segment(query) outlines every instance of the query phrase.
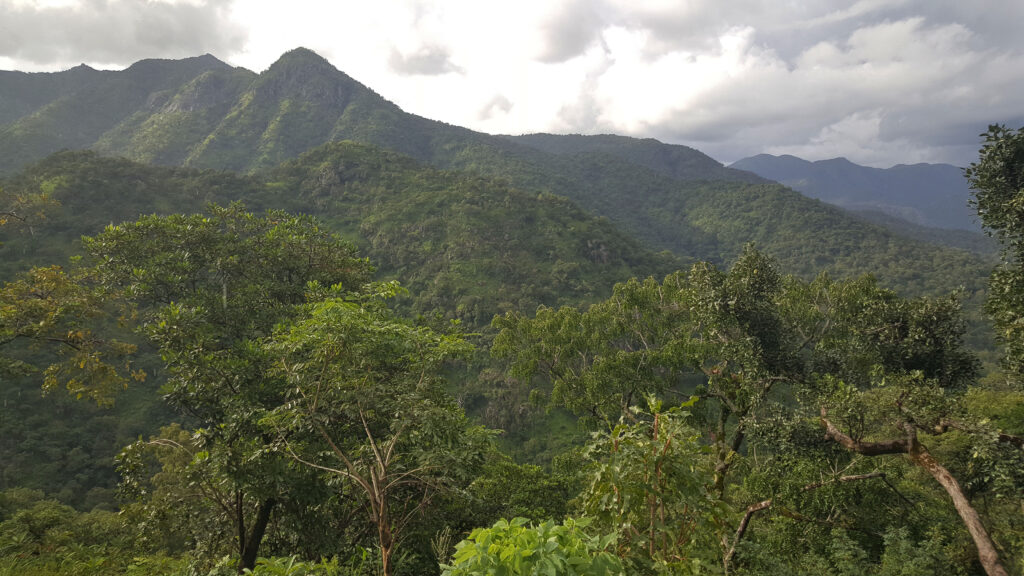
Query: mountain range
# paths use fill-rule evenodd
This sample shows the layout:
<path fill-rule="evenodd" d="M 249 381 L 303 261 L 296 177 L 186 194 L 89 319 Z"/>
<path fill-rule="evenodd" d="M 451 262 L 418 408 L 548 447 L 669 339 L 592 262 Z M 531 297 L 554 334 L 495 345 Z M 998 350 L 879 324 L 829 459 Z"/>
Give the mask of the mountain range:
<path fill-rule="evenodd" d="M 90 149 L 102 155 L 122 157 L 143 164 L 229 171 L 247 175 L 263 195 L 284 163 L 332 142 L 350 141 L 368 145 L 370 152 L 354 148 L 331 148 L 334 157 L 361 154 L 362 170 L 391 186 L 387 171 L 404 164 L 387 155 L 398 152 L 434 170 L 453 171 L 513 190 L 520 197 L 565 197 L 581 217 L 606 217 L 616 233 L 651 252 L 666 251 L 683 263 L 699 259 L 726 264 L 750 241 L 777 258 L 785 271 L 809 277 L 827 269 L 840 275 L 869 273 L 910 293 L 937 293 L 965 284 L 972 291 L 982 290 L 991 260 L 971 252 L 911 240 L 898 232 L 813 199 L 751 172 L 724 166 L 693 148 L 613 135 L 555 135 L 493 136 L 409 114 L 336 68 L 313 52 L 302 48 L 288 52 L 261 74 L 232 67 L 209 55 L 181 60 L 143 60 L 122 71 L 98 71 L 83 66 L 57 73 L 0 72 L 0 171 L 20 186 L 37 181 L 16 172 L 60 149 Z M 275 188 L 281 196 L 269 205 L 310 194 L 309 180 L 292 180 Z M 160 206 L 171 208 L 167 192 L 159 192 L 132 206 L 144 211 Z M 507 219 L 514 222 L 526 200 L 508 203 Z M 441 204 L 446 186 L 431 184 Z M 363 207 L 347 206 L 346 210 L 374 216 Z M 168 172 L 172 182 L 183 177 Z"/>
<path fill-rule="evenodd" d="M 948 164 L 930 164 L 898 165 L 885 169 L 857 165 L 843 157 L 812 162 L 789 155 L 776 156 L 761 154 L 734 162 L 730 167 L 751 172 L 765 178 L 779 182 L 811 197 L 855 211 L 878 212 L 925 227 L 981 231 L 974 209 L 969 206 L 970 191 L 961 169 Z"/>

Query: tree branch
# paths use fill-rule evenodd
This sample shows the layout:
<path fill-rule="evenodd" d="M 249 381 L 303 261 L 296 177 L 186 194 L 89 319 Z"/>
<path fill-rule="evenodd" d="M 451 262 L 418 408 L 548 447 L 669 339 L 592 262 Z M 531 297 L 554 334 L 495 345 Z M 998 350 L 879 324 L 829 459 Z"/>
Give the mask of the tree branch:
<path fill-rule="evenodd" d="M 930 431 L 936 434 L 942 434 L 946 432 L 951 428 L 967 432 L 971 432 L 966 425 L 959 421 L 955 420 L 948 420 L 944 419 Z M 997 440 L 1004 443 L 1012 444 L 1018 447 L 1024 449 L 1024 438 L 1002 432 L 997 432 Z"/>
<path fill-rule="evenodd" d="M 911 448 L 911 442 L 906 438 L 880 442 L 866 442 L 855 440 L 842 432 L 826 418 L 827 412 L 823 406 L 821 410 L 820 422 L 826 430 L 826 437 L 836 442 L 852 452 L 870 456 L 889 454 L 908 454 Z"/>
<path fill-rule="evenodd" d="M 748 506 L 734 536 L 732 544 L 723 558 L 723 565 L 726 573 L 728 573 L 730 564 L 735 554 L 736 547 L 746 533 L 753 515 L 771 507 L 774 499 L 768 499 Z M 885 479 L 885 472 L 876 471 L 870 473 L 855 475 L 841 476 L 825 481 L 808 484 L 803 487 L 802 492 L 811 491 L 835 483 L 843 483 L 876 478 Z M 796 519 L 817 522 L 824 522 L 809 518 L 787 510 L 786 516 Z"/>

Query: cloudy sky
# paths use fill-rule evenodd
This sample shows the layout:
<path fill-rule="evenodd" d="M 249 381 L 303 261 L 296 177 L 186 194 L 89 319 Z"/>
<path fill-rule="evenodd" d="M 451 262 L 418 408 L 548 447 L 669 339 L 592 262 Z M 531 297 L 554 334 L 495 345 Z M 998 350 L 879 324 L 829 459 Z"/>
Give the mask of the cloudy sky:
<path fill-rule="evenodd" d="M 1024 126 L 1024 8 L 1022 0 L 864 0 L 843 2 L 831 0 L 359 0 L 0 0 L 0 70 L 54 71 L 84 62 L 96 68 L 121 68 L 141 58 L 173 58 L 210 53 L 231 64 L 261 72 L 285 51 L 301 45 L 315 50 L 344 71 L 410 112 L 491 133 L 618 133 L 693 146 L 726 163 L 760 152 L 793 154 L 813 160 L 841 156 L 873 166 L 920 162 L 970 163 L 977 151 L 979 134 L 990 122 Z"/>

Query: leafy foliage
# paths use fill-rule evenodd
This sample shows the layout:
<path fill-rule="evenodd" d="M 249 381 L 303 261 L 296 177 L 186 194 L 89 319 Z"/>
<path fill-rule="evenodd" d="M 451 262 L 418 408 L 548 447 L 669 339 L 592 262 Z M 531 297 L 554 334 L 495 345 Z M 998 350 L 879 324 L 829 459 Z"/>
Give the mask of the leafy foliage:
<path fill-rule="evenodd" d="M 143 330 L 158 348 L 169 373 L 166 398 L 172 406 L 198 425 L 198 438 L 185 460 L 200 460 L 199 466 L 178 465 L 183 472 L 202 475 L 203 494 L 223 515 L 217 520 L 232 526 L 243 568 L 251 568 L 274 507 L 304 485 L 267 446 L 273 440 L 262 433 L 257 422 L 285 399 L 284 383 L 268 373 L 271 361 L 258 346 L 260 339 L 269 336 L 274 326 L 292 316 L 306 298 L 306 285 L 313 283 L 361 288 L 372 270 L 366 261 L 355 257 L 350 245 L 322 231 L 312 219 L 271 212 L 260 218 L 238 208 L 210 206 L 211 216 L 144 217 L 137 222 L 109 228 L 86 243 L 104 285 L 116 288 L 143 308 Z M 218 529 L 213 521 L 208 539 L 215 542 Z M 172 438 L 163 441 L 186 446 Z M 126 468 L 138 472 L 139 465 Z"/>
<path fill-rule="evenodd" d="M 979 154 L 979 160 L 964 171 L 974 192 L 973 202 L 984 225 L 1003 245 L 1003 262 L 992 274 L 989 280 L 989 298 L 985 308 L 996 326 L 997 336 L 1006 348 L 1005 361 L 1008 369 L 1017 376 L 1024 370 L 1024 333 L 1021 329 L 1020 319 L 1024 314 L 1024 302 L 1020 299 L 1024 290 L 1024 274 L 1020 264 L 1024 255 L 1024 228 L 1020 225 L 1022 214 L 1022 195 L 1024 191 L 1024 133 L 993 124 L 983 136 L 984 142 Z"/>
<path fill-rule="evenodd" d="M 23 341 L 28 342 L 31 350 L 47 345 L 59 346 L 57 354 L 61 357 L 44 369 L 43 390 L 53 390 L 62 386 L 79 398 L 87 397 L 101 404 L 112 404 L 114 393 L 126 386 L 131 376 L 140 381 L 145 378 L 144 372 L 132 371 L 128 361 L 121 367 L 110 363 L 128 357 L 136 350 L 135 345 L 109 338 L 105 339 L 94 333 L 90 326 L 109 310 L 107 300 L 113 294 L 100 286 L 86 273 L 66 273 L 60 266 L 35 268 L 23 274 L 16 281 L 5 283 L 0 292 L 0 374 L 12 375 L 37 370 L 35 366 L 5 352 Z"/>
<path fill-rule="evenodd" d="M 328 473 L 329 481 L 367 505 L 376 530 L 383 574 L 393 574 L 393 557 L 408 526 L 430 507 L 435 494 L 467 486 L 480 465 L 488 436 L 480 429 L 470 427 L 464 417 L 439 388 L 438 370 L 443 361 L 470 351 L 457 336 L 437 335 L 425 328 L 416 328 L 391 317 L 379 299 L 363 298 L 352 301 L 321 296 L 308 306 L 305 314 L 267 344 L 289 391 L 283 402 L 260 421 L 262 426 L 280 439 L 281 449 L 304 467 Z M 379 294 L 390 295 L 394 288 L 382 287 Z"/>
<path fill-rule="evenodd" d="M 56 503 L 0 504 L 0 534 L 16 553 L 0 571 L 85 574 L 190 572 L 359 573 L 379 564 L 386 573 L 424 574 L 447 560 L 453 534 L 509 516 L 532 517 L 473 533 L 447 571 L 625 572 L 883 573 L 980 570 L 972 539 L 961 529 L 964 506 L 976 509 L 1008 566 L 1020 567 L 1020 395 L 1011 381 L 977 387 L 978 362 L 962 347 L 961 301 L 973 302 L 988 264 L 967 253 L 915 244 L 771 184 L 750 181 L 682 148 L 612 137 L 522 142 L 478 134 L 409 115 L 301 49 L 259 76 L 205 59 L 183 63 L 149 62 L 109 76 L 115 88 L 78 69 L 80 90 L 30 106 L 28 82 L 0 83 L 0 115 L 5 167 L 20 164 L 61 142 L 51 129 L 59 124 L 70 142 L 155 162 L 266 171 L 249 175 L 150 167 L 80 152 L 63 152 L 4 182 L 4 209 L 25 199 L 53 199 L 27 235 L 5 226 L 0 332 L 5 362 L 0 444 L 4 451 L 3 487 L 29 480 L 84 508 L 110 506 L 109 477 L 97 472 L 110 444 L 139 437 L 123 454 L 125 515 L 144 536 L 117 525 L 100 509 L 83 521 L 111 544 L 95 543 L 79 528 L 66 535 L 82 513 Z M 51 383 L 103 401 L 128 381 L 114 352 L 122 301 L 125 321 L 141 320 L 136 361 L 151 375 L 120 399 L 161 387 L 182 424 L 155 430 L 171 418 L 143 402 L 107 415 L 52 399 L 53 416 L 28 394 L 41 383 L 31 367 L 55 364 L 50 349 L 33 345 L 58 340 L 76 371 L 55 373 Z M 553 463 L 552 471 L 509 461 L 494 453 L 490 433 L 471 425 L 460 402 L 511 429 L 504 442 Z M 512 378 L 491 369 L 466 387 L 476 369 L 451 364 L 471 354 L 463 338 L 482 343 L 475 361 L 482 366 L 497 311 L 495 352 L 511 362 Z M 235 205 L 192 216 L 166 214 L 244 199 L 251 206 L 319 214 L 326 224 L 276 211 L 258 217 Z M 566 408 L 600 431 L 588 449 L 553 455 L 580 434 Z M 371 265 L 328 229 L 365 248 L 385 279 L 401 279 L 410 291 L 371 281 Z M 109 224 L 84 244 L 90 257 L 67 267 L 30 267 L 65 260 L 81 236 Z M 68 451 L 74 423 L 99 435 L 94 446 Z M 345 142 L 307 149 L 342 137 L 388 146 L 448 172 L 363 144 Z M 694 404 L 662 410 L 651 394 L 663 399 L 698 396 Z M 528 387 L 551 400 L 548 416 L 526 398 Z M 964 283 L 963 295 L 906 299 L 895 293 L 934 295 Z M 986 208 L 994 215 L 1015 205 L 1009 193 Z M 551 521 L 585 511 L 595 524 Z M 615 227 L 676 254 L 656 254 Z M 708 260 L 658 281 L 652 279 L 695 259 Z M 35 478 L 59 470 L 67 478 L 49 485 Z M 994 181 L 1010 161 L 995 153 Z M 483 334 L 462 336 L 454 319 Z M 871 270 L 880 280 L 842 278 Z M 1012 301 L 997 323 L 1014 321 Z M 766 253 L 742 247 L 753 238 Z M 990 149 L 1015 135 L 999 133 Z M 702 173 L 729 181 L 695 181 Z"/>
<path fill-rule="evenodd" d="M 184 567 L 181 560 L 139 545 L 134 539 L 134 534 L 130 527 L 126 526 L 115 512 L 97 510 L 86 513 L 78 512 L 68 506 L 43 497 L 42 493 L 23 489 L 0 491 L 0 574 L 38 576 L 64 574 L 87 576 L 143 575 L 147 574 L 164 575 L 180 574 Z"/>
<path fill-rule="evenodd" d="M 727 509 L 714 493 L 714 463 L 710 448 L 700 442 L 700 433 L 685 422 L 690 413 L 685 411 L 696 399 L 662 412 L 659 402 L 650 398 L 648 414 L 636 408 L 632 424 L 624 419 L 609 431 L 596 433 L 584 452 L 590 462 L 589 481 L 581 493 L 579 507 L 603 531 L 620 533 L 616 546 L 617 555 L 626 559 L 631 567 L 630 573 L 699 573 L 717 568 L 716 550 Z"/>
<path fill-rule="evenodd" d="M 473 531 L 468 538 L 457 545 L 452 564 L 442 572 L 442 576 L 456 576 L 481 574 L 539 576 L 544 574 L 574 576 L 611 576 L 625 573 L 619 559 L 607 550 L 615 543 L 615 533 L 603 536 L 589 536 L 586 530 L 590 523 L 587 519 L 568 519 L 563 523 L 546 522 L 531 526 L 525 518 L 515 518 L 511 521 L 499 520 L 490 528 L 479 528 Z"/>
<path fill-rule="evenodd" d="M 535 320 L 509 315 L 494 321 L 501 330 L 492 352 L 511 359 L 511 368 L 524 377 L 539 374 L 553 382 L 552 401 L 584 413 L 631 415 L 635 396 L 681 388 L 688 373 L 703 376 L 691 390 L 706 399 L 694 415 L 710 427 L 704 435 L 709 459 L 689 458 L 704 463 L 710 486 L 685 482 L 695 468 L 677 470 L 675 482 L 690 486 L 685 496 L 695 498 L 705 490 L 715 493 L 723 506 L 747 508 L 737 531 L 720 556 L 726 569 L 754 514 L 767 509 L 785 509 L 794 518 L 813 519 L 833 492 L 825 487 L 886 476 L 869 457 L 901 455 L 934 475 L 962 509 L 963 494 L 949 480 L 950 474 L 930 453 L 916 434 L 943 436 L 953 425 L 990 450 L 1001 444 L 985 421 L 972 420 L 961 403 L 962 393 L 977 375 L 977 360 L 960 346 L 964 329 L 956 297 L 904 299 L 867 278 L 837 282 L 823 275 L 812 282 L 779 275 L 765 256 L 749 249 L 726 274 L 707 264 L 698 264 L 687 274 L 670 275 L 663 283 L 634 281 L 617 286 L 612 298 L 585 311 L 540 309 Z M 636 475 L 622 475 L 624 485 L 606 488 L 596 501 L 604 505 L 647 493 L 667 498 L 669 488 L 647 489 L 659 463 L 648 442 L 635 441 L 639 451 L 622 460 L 636 467 Z M 850 498 L 829 504 L 828 517 L 859 519 L 864 512 Z M 631 436 L 620 426 L 606 441 L 618 447 Z M 673 447 L 693 437 L 682 429 L 672 436 Z M 618 521 L 621 526 L 637 526 L 636 516 Z M 1007 496 L 1020 488 L 1014 487 L 993 491 Z M 696 501 L 682 507 L 698 515 Z M 703 535 L 717 541 L 714 531 L 705 528 Z M 961 477 L 971 478 L 969 470 L 956 468 Z M 1001 460 L 1012 469 L 1016 457 Z M 653 431 L 636 438 L 655 438 Z"/>

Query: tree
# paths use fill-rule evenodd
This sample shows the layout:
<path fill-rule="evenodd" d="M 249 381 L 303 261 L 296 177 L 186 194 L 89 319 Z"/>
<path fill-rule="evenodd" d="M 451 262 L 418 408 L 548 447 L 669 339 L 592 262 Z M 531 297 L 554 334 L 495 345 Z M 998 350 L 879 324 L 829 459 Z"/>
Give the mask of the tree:
<path fill-rule="evenodd" d="M 539 373 L 552 382 L 551 400 L 595 421 L 611 425 L 620 416 L 631 419 L 633 407 L 651 394 L 693 392 L 709 401 L 701 405 L 714 424 L 716 488 L 724 494 L 728 473 L 746 436 L 747 424 L 777 384 L 797 381 L 802 365 L 798 355 L 814 341 L 784 330 L 777 303 L 784 281 L 766 257 L 749 246 L 727 274 L 705 261 L 694 265 L 689 272 L 675 272 L 660 283 L 651 278 L 616 285 L 612 297 L 582 312 L 566 307 L 556 310 L 541 307 L 533 320 L 512 312 L 493 321 L 499 330 L 491 354 L 510 359 L 510 372 L 525 379 Z"/>
<path fill-rule="evenodd" d="M 277 434 L 283 451 L 301 465 L 326 473 L 334 485 L 352 486 L 367 507 L 369 519 L 375 529 L 383 575 L 393 575 L 395 554 L 411 523 L 427 509 L 438 492 L 467 486 L 482 465 L 489 435 L 480 428 L 470 427 L 463 413 L 441 389 L 439 371 L 445 361 L 467 354 L 471 349 L 458 336 L 438 334 L 424 327 L 415 327 L 394 317 L 384 305 L 383 297 L 392 295 L 398 286 L 384 284 L 375 296 L 350 299 L 339 297 L 315 298 L 301 318 L 279 330 L 266 346 L 275 361 L 274 372 L 284 378 L 288 391 L 285 401 L 262 420 L 263 427 Z"/>
<path fill-rule="evenodd" d="M 367 281 L 372 270 L 367 261 L 356 257 L 352 246 L 321 230 L 314 220 L 274 211 L 260 217 L 245 212 L 239 204 L 228 207 L 210 206 L 208 215 L 146 216 L 135 222 L 111 227 L 84 242 L 102 287 L 122 293 L 139 307 L 142 333 L 157 347 L 169 373 L 166 400 L 195 426 L 196 457 L 203 456 L 203 470 L 227 497 L 223 520 L 233 525 L 240 571 L 255 566 L 258 550 L 275 509 L 292 494 L 294 475 L 286 460 L 268 448 L 276 439 L 258 426 L 259 419 L 286 400 L 285 381 L 270 370 L 271 359 L 261 349 L 260 340 L 270 335 L 275 325 L 293 316 L 305 301 L 308 283 L 342 287 L 339 291 L 357 293 Z"/>
<path fill-rule="evenodd" d="M 46 210 L 58 204 L 51 196 L 52 190 L 52 185 L 48 185 L 49 190 L 44 189 L 36 193 L 18 194 L 9 193 L 0 187 L 0 227 L 11 225 L 28 229 L 30 233 L 34 233 L 33 227 L 35 223 L 44 219 Z"/>
<path fill-rule="evenodd" d="M 125 447 L 117 457 L 118 470 L 122 477 L 121 494 L 127 501 L 122 508 L 122 514 L 136 527 L 140 544 L 177 554 L 187 552 L 197 557 L 218 558 L 229 552 L 236 534 L 224 519 L 235 515 L 233 486 L 216 469 L 216 464 L 203 449 L 201 436 L 175 424 L 161 428 L 159 434 L 147 440 L 140 440 Z"/>
<path fill-rule="evenodd" d="M 117 391 L 128 385 L 131 378 L 142 379 L 145 373 L 132 370 L 130 359 L 137 346 L 98 333 L 96 326 L 110 325 L 109 316 L 119 308 L 111 302 L 117 299 L 117 294 L 98 285 L 88 270 L 74 269 L 69 272 L 58 266 L 32 268 L 0 288 L 0 375 L 22 375 L 43 369 L 43 389 L 49 392 L 64 386 L 73 396 L 90 399 L 101 405 L 112 405 Z"/>
<path fill-rule="evenodd" d="M 958 405 L 962 394 L 977 375 L 978 361 L 960 347 L 965 329 L 956 298 L 905 300 L 888 291 L 856 281 L 843 283 L 813 284 L 792 300 L 799 330 L 823 335 L 817 346 L 819 372 L 809 375 L 810 410 L 817 406 L 820 422 L 827 438 L 854 454 L 872 457 L 900 454 L 929 473 L 944 488 L 974 541 L 983 567 L 990 575 L 1006 575 L 995 546 L 980 517 L 954 475 L 933 456 L 919 438 L 919 433 L 935 435 L 947 432 L 943 424 L 962 414 Z M 898 437 L 886 437 L 896 430 Z"/>
<path fill-rule="evenodd" d="M 908 300 L 880 287 L 870 278 L 836 282 L 823 275 L 812 282 L 780 277 L 769 260 L 748 247 L 727 274 L 708 264 L 697 264 L 688 274 L 676 273 L 660 284 L 651 279 L 618 285 L 611 299 L 582 312 L 540 310 L 535 320 L 509 315 L 494 322 L 501 330 L 493 352 L 510 358 L 512 368 L 520 377 L 541 373 L 553 381 L 553 398 L 578 411 L 605 415 L 617 408 L 625 413 L 639 392 L 670 392 L 685 387 L 688 374 L 702 377 L 691 385 L 710 429 L 704 438 L 714 449 L 715 490 L 721 500 L 744 512 L 738 516 L 745 527 L 753 512 L 775 506 L 771 499 L 740 493 L 735 501 L 725 491 L 739 462 L 747 473 L 800 454 L 801 467 L 813 473 L 813 479 L 778 473 L 770 489 L 817 494 L 816 482 L 845 487 L 854 476 L 877 477 L 867 456 L 901 455 L 931 474 L 948 493 L 978 547 L 980 560 L 993 575 L 1003 573 L 992 542 L 950 471 L 931 456 L 917 434 L 942 435 L 953 423 L 975 434 L 980 445 L 987 442 L 983 423 L 971 422 L 959 403 L 965 389 L 977 377 L 978 361 L 962 347 L 963 325 L 956 296 Z M 786 450 L 786 444 L 807 436 L 806 423 L 819 423 L 829 442 L 806 442 L 802 450 Z M 721 550 L 727 569 L 744 527 Z M 893 430 L 900 431 L 900 438 L 873 443 Z M 754 449 L 762 456 L 754 463 L 743 455 Z"/>
<path fill-rule="evenodd" d="M 992 125 L 981 136 L 985 141 L 979 152 L 979 160 L 963 170 L 974 193 L 972 201 L 985 228 L 1002 243 L 1002 264 L 991 274 L 989 281 L 989 295 L 985 309 L 994 322 L 998 337 L 1005 347 L 1005 363 L 1009 372 L 1019 379 L 1024 373 L 1024 317 L 1024 194 L 1024 131 L 1011 129 L 998 125 Z"/>
<path fill-rule="evenodd" d="M 635 418 L 630 422 L 623 420 L 609 431 L 596 433 L 584 453 L 590 465 L 587 471 L 587 483 L 580 496 L 580 509 L 587 517 L 594 518 L 596 527 L 606 533 L 619 533 L 615 552 L 632 568 L 631 573 L 654 571 L 671 574 L 675 570 L 700 572 L 716 565 L 714 553 L 728 509 L 719 498 L 714 488 L 714 461 L 700 442 L 700 433 L 687 422 L 690 407 L 697 402 L 697 398 L 663 411 L 660 402 L 650 397 L 647 411 L 635 409 Z"/>

